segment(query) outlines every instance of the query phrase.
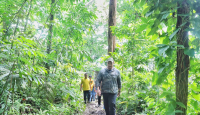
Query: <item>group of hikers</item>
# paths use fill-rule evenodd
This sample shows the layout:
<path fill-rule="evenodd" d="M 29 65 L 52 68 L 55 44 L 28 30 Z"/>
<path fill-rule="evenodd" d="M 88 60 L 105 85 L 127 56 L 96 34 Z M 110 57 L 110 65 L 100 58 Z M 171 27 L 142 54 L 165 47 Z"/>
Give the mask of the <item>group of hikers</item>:
<path fill-rule="evenodd" d="M 116 104 L 116 98 L 120 96 L 121 88 L 121 79 L 119 70 L 113 67 L 114 63 L 114 62 L 113 58 L 109 58 L 107 61 L 107 67 L 100 70 L 98 75 L 95 81 L 93 80 L 91 75 L 89 75 L 89 79 L 87 78 L 88 74 L 86 73 L 85 72 L 84 77 L 81 81 L 80 87 L 80 91 L 82 91 L 83 88 L 84 101 L 86 105 L 86 102 L 90 103 L 91 101 L 95 101 L 96 93 L 98 97 L 98 108 L 101 104 L 101 95 L 103 95 L 103 101 L 106 114 L 107 115 L 115 115 L 116 107 L 115 102 Z M 86 101 L 86 96 L 88 99 L 88 101 Z"/>
<path fill-rule="evenodd" d="M 83 75 L 85 76 L 81 81 L 81 86 L 80 90 L 81 92 L 83 88 L 84 99 L 85 105 L 87 101 L 89 104 L 91 101 L 95 101 L 96 93 L 98 96 L 98 106 L 97 106 L 98 108 L 101 104 L 101 95 L 97 92 L 97 88 L 95 88 L 95 84 L 93 79 L 92 81 L 92 77 L 90 74 L 89 76 L 89 80 L 87 76 L 89 75 L 87 73 L 86 73 Z M 88 102 L 87 100 L 88 98 Z"/>

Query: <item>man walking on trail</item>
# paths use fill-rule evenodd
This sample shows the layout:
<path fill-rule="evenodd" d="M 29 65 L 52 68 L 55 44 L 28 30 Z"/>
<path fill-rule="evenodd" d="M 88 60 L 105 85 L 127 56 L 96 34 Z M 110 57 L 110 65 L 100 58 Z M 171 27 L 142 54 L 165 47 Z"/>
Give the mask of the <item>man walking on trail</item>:
<path fill-rule="evenodd" d="M 115 106 L 117 96 L 120 96 L 121 86 L 121 79 L 119 70 L 118 70 L 113 67 L 113 62 L 114 64 L 113 58 L 109 58 L 107 61 L 107 68 L 102 69 L 99 73 L 96 80 L 95 84 L 96 84 L 98 94 L 103 94 L 104 108 L 105 106 L 106 115 L 115 115 L 116 105 Z M 101 92 L 99 89 L 100 84 L 102 81 Z"/>
<path fill-rule="evenodd" d="M 90 101 L 95 101 L 95 96 L 96 94 L 94 90 L 95 90 L 94 87 L 94 81 L 92 80 L 92 76 L 90 74 L 89 76 L 91 88 L 90 93 Z"/>
<path fill-rule="evenodd" d="M 83 92 L 85 104 L 86 104 L 86 96 L 88 99 L 88 104 L 90 101 L 90 90 L 91 88 L 90 81 L 87 77 L 87 73 L 85 73 L 84 76 L 85 76 L 81 81 L 80 87 L 80 91 L 82 91 L 82 86 L 83 88 Z"/>

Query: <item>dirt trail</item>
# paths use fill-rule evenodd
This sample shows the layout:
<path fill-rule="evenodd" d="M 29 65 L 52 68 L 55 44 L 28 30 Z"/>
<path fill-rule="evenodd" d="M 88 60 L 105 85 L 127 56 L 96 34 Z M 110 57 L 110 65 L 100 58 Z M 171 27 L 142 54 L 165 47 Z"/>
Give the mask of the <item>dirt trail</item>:
<path fill-rule="evenodd" d="M 97 102 L 98 104 L 97 100 L 95 101 L 93 101 L 89 103 L 87 103 L 85 113 L 84 111 L 84 115 L 106 115 L 104 108 L 103 110 L 103 105 L 102 105 L 99 107 L 96 106 L 98 105 Z"/>

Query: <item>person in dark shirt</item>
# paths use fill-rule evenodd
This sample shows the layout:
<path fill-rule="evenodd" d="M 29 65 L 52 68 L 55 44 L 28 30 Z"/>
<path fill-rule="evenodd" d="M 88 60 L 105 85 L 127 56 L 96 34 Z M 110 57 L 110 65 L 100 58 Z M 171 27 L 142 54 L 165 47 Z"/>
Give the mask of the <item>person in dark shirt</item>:
<path fill-rule="evenodd" d="M 115 106 L 117 96 L 120 96 L 121 88 L 121 78 L 119 70 L 118 70 L 115 68 L 113 66 L 114 63 L 113 58 L 109 58 L 107 61 L 107 68 L 103 68 L 99 73 L 95 82 L 95 84 L 97 88 L 97 93 L 100 94 L 102 93 L 103 94 L 104 108 L 105 106 L 106 115 L 115 115 L 116 108 L 116 104 Z M 100 91 L 99 87 L 101 82 L 102 82 L 101 91 Z"/>

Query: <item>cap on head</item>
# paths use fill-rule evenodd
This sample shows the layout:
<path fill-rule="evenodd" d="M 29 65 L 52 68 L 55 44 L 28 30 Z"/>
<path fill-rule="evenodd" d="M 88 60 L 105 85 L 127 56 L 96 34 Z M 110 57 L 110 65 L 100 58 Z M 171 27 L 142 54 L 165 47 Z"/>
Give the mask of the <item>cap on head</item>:
<path fill-rule="evenodd" d="M 113 58 L 109 58 L 108 57 L 107 62 L 111 61 L 113 63 L 114 62 Z"/>
<path fill-rule="evenodd" d="M 92 78 L 91 74 L 90 76 L 89 74 L 89 78 Z"/>

